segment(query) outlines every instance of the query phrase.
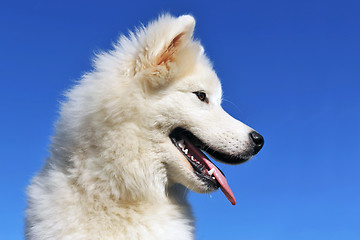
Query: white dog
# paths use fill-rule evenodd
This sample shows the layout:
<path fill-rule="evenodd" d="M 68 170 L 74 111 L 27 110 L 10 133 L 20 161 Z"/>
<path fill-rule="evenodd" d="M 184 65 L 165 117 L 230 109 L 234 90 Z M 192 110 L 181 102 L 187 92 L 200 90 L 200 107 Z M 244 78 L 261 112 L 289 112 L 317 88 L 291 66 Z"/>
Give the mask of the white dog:
<path fill-rule="evenodd" d="M 232 204 L 236 203 L 234 196 L 222 172 L 204 155 L 203 151 L 222 162 L 233 164 L 241 163 L 249 159 L 260 150 L 264 142 L 260 134 L 227 114 L 221 107 L 222 92 L 220 82 L 200 43 L 192 39 L 195 22 L 193 17 L 187 15 L 176 18 L 166 14 L 128 37 L 121 37 L 113 50 L 96 57 L 93 71 L 85 75 L 77 85 L 67 93 L 67 100 L 63 103 L 50 150 L 50 156 L 45 167 L 33 180 L 28 189 L 27 239 L 85 239 L 147 239 L 162 240 L 193 239 L 193 221 L 190 209 L 184 197 L 185 187 L 200 193 L 207 193 L 220 188 Z"/>

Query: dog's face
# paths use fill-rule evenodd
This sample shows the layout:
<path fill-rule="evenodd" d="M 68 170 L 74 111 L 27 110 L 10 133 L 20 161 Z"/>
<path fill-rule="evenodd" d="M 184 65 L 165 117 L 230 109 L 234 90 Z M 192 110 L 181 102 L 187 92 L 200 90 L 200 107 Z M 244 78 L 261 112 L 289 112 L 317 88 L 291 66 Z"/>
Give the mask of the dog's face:
<path fill-rule="evenodd" d="M 165 140 L 161 143 L 161 152 L 163 152 L 164 162 L 167 168 L 169 180 L 173 182 L 180 183 L 194 191 L 202 193 L 213 191 L 220 187 L 232 204 L 236 203 L 235 199 L 223 173 L 207 157 L 204 152 L 218 161 L 230 164 L 237 164 L 245 162 L 258 152 L 262 148 L 264 141 L 262 136 L 249 127 L 228 115 L 221 107 L 222 90 L 220 82 L 209 61 L 206 57 L 200 44 L 192 40 L 192 34 L 194 26 L 194 19 L 189 16 L 184 16 L 172 20 L 168 27 L 177 28 L 177 31 L 167 34 L 165 29 L 160 28 L 156 34 L 164 34 L 162 42 L 153 49 L 162 49 L 154 57 L 152 64 L 138 64 L 140 70 L 137 76 L 146 94 L 145 105 L 147 109 L 152 109 L 149 115 L 151 119 L 153 129 L 162 133 Z M 156 31 L 156 23 L 154 23 L 148 31 Z M 152 38 L 149 42 L 156 43 Z M 151 107 L 146 105 L 151 103 Z"/>
<path fill-rule="evenodd" d="M 263 141 L 262 137 L 249 127 L 228 115 L 221 107 L 221 85 L 216 75 L 206 60 L 196 63 L 193 73 L 181 79 L 163 91 L 160 107 L 157 116 L 161 116 L 159 122 L 164 121 L 159 125 L 167 128 L 163 132 L 168 134 L 169 138 L 162 151 L 168 154 L 167 163 L 169 176 L 172 181 L 180 183 L 194 191 L 202 193 L 213 191 L 220 187 L 232 203 L 235 204 L 235 199 L 229 187 L 223 174 L 208 158 L 204 153 L 208 154 L 218 161 L 230 164 L 237 164 L 245 162 L 258 152 L 263 145 Z"/>

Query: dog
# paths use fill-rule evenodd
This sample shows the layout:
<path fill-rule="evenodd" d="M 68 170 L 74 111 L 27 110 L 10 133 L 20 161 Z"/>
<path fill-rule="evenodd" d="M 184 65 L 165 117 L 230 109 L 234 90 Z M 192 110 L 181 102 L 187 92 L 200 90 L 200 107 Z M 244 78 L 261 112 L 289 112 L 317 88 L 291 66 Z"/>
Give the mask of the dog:
<path fill-rule="evenodd" d="M 154 239 L 183 240 L 194 239 L 194 221 L 185 195 L 186 189 L 201 193 L 208 193 L 220 189 L 232 204 L 237 203 L 222 171 L 206 155 L 212 156 L 215 160 L 230 164 L 241 164 L 259 152 L 264 143 L 263 137 L 251 128 L 228 115 L 221 107 L 222 92 L 220 82 L 199 41 L 193 39 L 195 20 L 190 14 L 177 17 L 166 14 L 126 37 L 122 36 L 111 51 L 98 54 L 94 61 L 94 70 L 84 75 L 76 85 L 66 93 L 66 100 L 61 104 L 60 117 L 56 124 L 56 131 L 51 143 L 49 157 L 44 167 L 33 179 L 28 189 L 28 206 L 26 212 L 26 236 L 28 240 L 63 239 Z"/>

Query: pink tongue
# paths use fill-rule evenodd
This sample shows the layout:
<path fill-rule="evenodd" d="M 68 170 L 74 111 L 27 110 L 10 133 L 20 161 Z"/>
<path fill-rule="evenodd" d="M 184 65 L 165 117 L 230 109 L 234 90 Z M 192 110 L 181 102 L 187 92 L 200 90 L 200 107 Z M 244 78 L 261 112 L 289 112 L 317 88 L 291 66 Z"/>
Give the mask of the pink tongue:
<path fill-rule="evenodd" d="M 213 174 L 218 182 L 219 182 L 221 186 L 220 187 L 222 191 L 230 202 L 231 202 L 232 205 L 236 205 L 236 200 L 232 191 L 229 186 L 225 177 L 221 172 L 212 162 L 205 158 L 202 158 L 202 159 L 210 169 L 214 168 L 215 170 Z"/>
<path fill-rule="evenodd" d="M 217 167 L 199 150 L 194 146 L 185 138 L 186 144 L 186 146 L 194 157 L 199 161 L 201 157 L 201 159 L 207 166 L 209 170 L 213 168 L 215 169 L 213 175 L 219 183 L 220 184 L 220 188 L 232 205 L 236 205 L 236 200 L 229 186 L 225 177 Z"/>

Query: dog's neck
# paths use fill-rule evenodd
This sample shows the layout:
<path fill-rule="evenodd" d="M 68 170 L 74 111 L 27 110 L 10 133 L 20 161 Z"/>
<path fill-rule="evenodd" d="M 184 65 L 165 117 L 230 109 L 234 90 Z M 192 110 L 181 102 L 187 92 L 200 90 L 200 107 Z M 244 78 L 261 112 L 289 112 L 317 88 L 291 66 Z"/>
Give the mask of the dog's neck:
<path fill-rule="evenodd" d="M 77 144 L 77 139 L 67 137 L 67 141 L 63 141 L 64 136 L 55 136 L 51 151 L 50 165 L 54 166 L 68 176 L 69 180 L 82 192 L 90 198 L 126 202 L 157 202 L 169 199 L 169 196 L 175 196 L 171 198 L 178 199 L 177 192 L 172 189 L 181 189 L 172 187 L 168 180 L 167 170 L 158 151 L 155 144 L 148 140 L 146 135 L 138 131 L 138 127 L 132 124 L 123 124 L 120 129 L 111 129 L 101 134 L 93 135 L 85 142 L 83 138 L 81 144 Z M 71 148 L 68 146 L 64 147 L 58 144 L 58 142 L 71 144 Z M 62 152 L 61 149 L 71 149 L 66 153 Z M 94 146 L 93 142 L 102 144 Z M 153 150 L 149 153 L 148 148 Z M 52 161 L 56 158 L 56 162 Z"/>

